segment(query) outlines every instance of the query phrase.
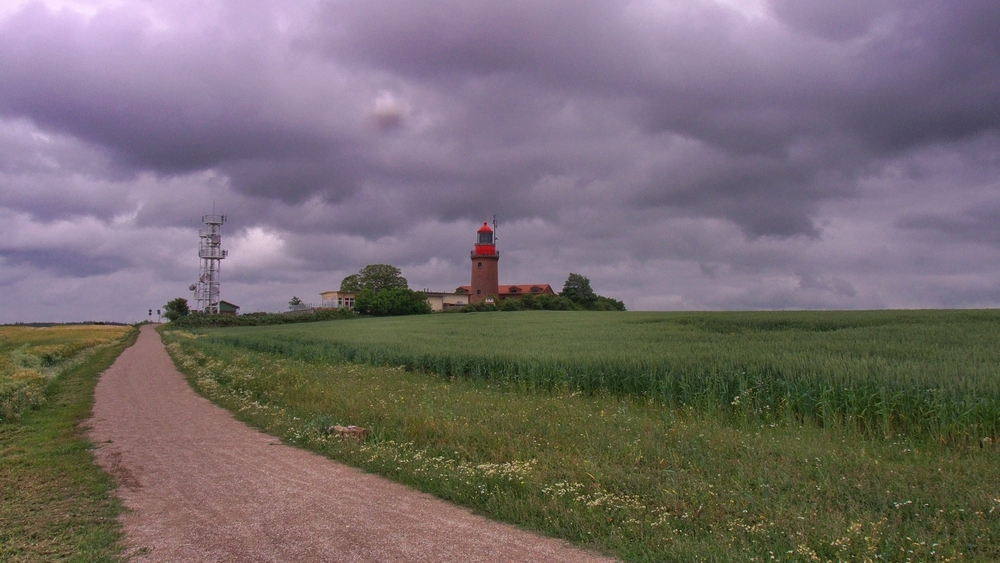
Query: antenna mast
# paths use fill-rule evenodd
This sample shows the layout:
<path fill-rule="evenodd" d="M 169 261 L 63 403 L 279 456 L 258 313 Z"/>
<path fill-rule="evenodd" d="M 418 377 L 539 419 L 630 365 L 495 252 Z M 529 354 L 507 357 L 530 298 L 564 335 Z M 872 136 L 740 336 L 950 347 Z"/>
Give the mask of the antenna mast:
<path fill-rule="evenodd" d="M 202 222 L 209 228 L 199 230 L 200 243 L 199 248 L 199 257 L 201 261 L 201 273 L 197 284 L 193 286 L 192 290 L 197 301 L 197 310 L 209 314 L 218 314 L 219 310 L 221 275 L 221 260 L 227 257 L 229 251 L 221 249 L 221 227 L 226 221 L 226 215 L 202 215 Z"/>
<path fill-rule="evenodd" d="M 497 218 L 495 213 L 493 216 L 493 241 L 495 245 L 497 242 Z"/>

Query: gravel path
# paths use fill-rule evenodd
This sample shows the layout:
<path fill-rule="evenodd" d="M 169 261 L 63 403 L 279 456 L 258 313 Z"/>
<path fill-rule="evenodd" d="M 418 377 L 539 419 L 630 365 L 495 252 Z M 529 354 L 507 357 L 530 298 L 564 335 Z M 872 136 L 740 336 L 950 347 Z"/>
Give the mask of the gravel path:
<path fill-rule="evenodd" d="M 278 439 L 255 431 L 193 392 L 172 363 L 152 325 L 144 325 L 136 344 L 126 350 L 98 381 L 90 433 L 99 463 L 119 481 L 118 493 L 129 510 L 123 517 L 129 548 L 138 561 L 330 561 L 340 562 L 441 561 L 607 561 L 557 540 L 545 538 L 482 518 L 425 494 L 279 443 Z"/>

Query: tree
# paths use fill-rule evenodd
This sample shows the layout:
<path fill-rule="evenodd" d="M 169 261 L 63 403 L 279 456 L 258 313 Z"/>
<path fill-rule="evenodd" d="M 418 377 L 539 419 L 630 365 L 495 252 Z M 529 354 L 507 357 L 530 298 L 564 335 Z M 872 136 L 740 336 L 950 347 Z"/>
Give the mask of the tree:
<path fill-rule="evenodd" d="M 359 292 L 363 289 L 360 284 L 359 278 L 359 274 L 351 274 L 343 279 L 340 286 L 340 291 L 345 292 L 351 292 L 355 293 Z"/>
<path fill-rule="evenodd" d="M 163 308 L 163 315 L 171 321 L 175 321 L 184 316 L 187 316 L 190 312 L 187 300 L 184 298 L 178 297 L 166 303 Z"/>
<path fill-rule="evenodd" d="M 570 273 L 562 291 L 559 295 L 568 299 L 580 307 L 587 310 L 602 311 L 625 311 L 626 309 L 623 302 L 615 299 L 596 294 L 592 289 L 588 278 L 579 274 Z"/>
<path fill-rule="evenodd" d="M 302 308 L 303 304 L 302 300 L 294 295 L 288 303 L 290 310 L 294 310 Z"/>
<path fill-rule="evenodd" d="M 349 275 L 342 280 L 340 291 L 357 292 L 368 289 L 375 293 L 379 293 L 383 289 L 395 288 L 400 289 L 408 289 L 408 284 L 398 268 L 388 264 L 370 264 L 361 269 L 358 274 Z"/>
<path fill-rule="evenodd" d="M 558 295 L 565 297 L 585 308 L 589 308 L 597 302 L 598 297 L 591 288 L 589 278 L 575 273 L 570 273 L 568 278 L 565 283 L 563 289 Z"/>

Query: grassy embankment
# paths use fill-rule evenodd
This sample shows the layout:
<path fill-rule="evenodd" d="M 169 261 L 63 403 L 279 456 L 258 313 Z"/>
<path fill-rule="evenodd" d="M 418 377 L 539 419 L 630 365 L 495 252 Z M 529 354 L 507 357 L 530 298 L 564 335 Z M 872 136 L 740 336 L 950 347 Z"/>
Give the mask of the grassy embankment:
<path fill-rule="evenodd" d="M 762 561 L 937 560 L 992 561 L 1000 559 L 1000 452 L 993 446 L 998 420 L 1000 350 L 995 343 L 1000 313 L 991 311 L 662 314 L 634 313 L 526 313 L 371 319 L 294 326 L 206 331 L 199 337 L 168 336 L 171 351 L 199 389 L 246 420 L 289 441 L 417 487 L 494 517 L 638 561 Z M 370 426 L 373 434 L 363 446 L 327 435 L 334 423 Z M 343 363 L 339 360 L 410 367 L 405 369 Z"/>
<path fill-rule="evenodd" d="M 114 561 L 121 551 L 120 528 L 116 518 L 121 509 L 112 494 L 114 483 L 94 462 L 88 441 L 84 438 L 78 425 L 90 416 L 94 389 L 98 377 L 135 338 L 138 332 L 129 327 L 75 325 L 43 328 L 0 327 L 0 381 L 5 421 L 0 424 L 0 561 Z"/>

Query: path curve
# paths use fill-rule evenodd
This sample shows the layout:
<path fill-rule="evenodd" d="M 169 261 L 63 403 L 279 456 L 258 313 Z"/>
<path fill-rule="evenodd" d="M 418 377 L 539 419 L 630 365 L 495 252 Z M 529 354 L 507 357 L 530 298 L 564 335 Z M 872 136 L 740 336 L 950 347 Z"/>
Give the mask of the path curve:
<path fill-rule="evenodd" d="M 118 493 L 128 510 L 122 517 L 130 553 L 138 554 L 136 561 L 328 561 L 332 562 L 505 561 L 608 561 L 557 540 L 542 537 L 489 520 L 419 492 L 304 451 L 292 448 L 233 419 L 229 413 L 196 394 L 174 367 L 153 325 L 144 325 L 136 343 L 125 351 L 98 381 L 90 433 L 98 462 L 119 481 Z"/>

